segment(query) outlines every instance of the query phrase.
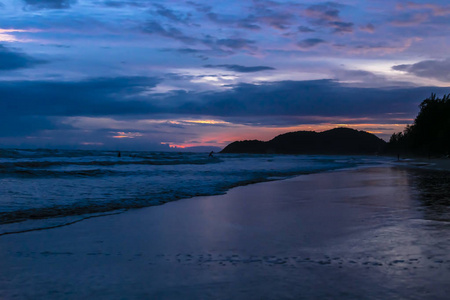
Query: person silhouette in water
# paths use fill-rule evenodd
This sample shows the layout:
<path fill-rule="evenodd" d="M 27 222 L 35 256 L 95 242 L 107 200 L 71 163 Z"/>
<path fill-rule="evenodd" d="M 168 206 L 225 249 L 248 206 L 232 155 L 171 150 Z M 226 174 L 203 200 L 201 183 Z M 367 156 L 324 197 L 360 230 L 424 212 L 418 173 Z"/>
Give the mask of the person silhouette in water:
<path fill-rule="evenodd" d="M 213 158 L 213 155 L 214 151 L 212 151 L 209 153 L 209 157 L 212 158 Z"/>

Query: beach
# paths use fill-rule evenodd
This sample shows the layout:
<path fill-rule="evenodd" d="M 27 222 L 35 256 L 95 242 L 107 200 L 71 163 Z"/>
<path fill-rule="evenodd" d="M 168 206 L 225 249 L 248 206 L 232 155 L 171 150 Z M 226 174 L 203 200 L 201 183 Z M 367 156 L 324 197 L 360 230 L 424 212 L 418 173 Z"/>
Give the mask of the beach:
<path fill-rule="evenodd" d="M 253 184 L 230 189 L 225 195 L 197 197 L 146 208 L 130 210 L 121 214 L 88 219 L 68 226 L 0 236 L 0 299 L 11 299 L 447 299 L 450 292 L 450 209 L 448 173 L 390 166 L 376 166 L 297 176 L 289 179 Z"/>

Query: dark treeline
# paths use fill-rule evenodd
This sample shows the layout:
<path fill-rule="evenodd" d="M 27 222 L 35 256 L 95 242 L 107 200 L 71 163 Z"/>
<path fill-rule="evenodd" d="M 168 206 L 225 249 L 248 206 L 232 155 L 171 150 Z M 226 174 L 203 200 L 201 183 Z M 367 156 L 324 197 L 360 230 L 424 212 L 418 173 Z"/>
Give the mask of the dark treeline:
<path fill-rule="evenodd" d="M 431 94 L 431 97 L 427 98 L 419 105 L 420 111 L 412 125 L 407 126 L 403 132 L 396 133 L 391 136 L 388 146 L 388 151 L 400 154 L 408 154 L 424 156 L 441 156 L 450 154 L 450 94 L 442 96 L 442 98 L 436 97 L 436 94 Z"/>

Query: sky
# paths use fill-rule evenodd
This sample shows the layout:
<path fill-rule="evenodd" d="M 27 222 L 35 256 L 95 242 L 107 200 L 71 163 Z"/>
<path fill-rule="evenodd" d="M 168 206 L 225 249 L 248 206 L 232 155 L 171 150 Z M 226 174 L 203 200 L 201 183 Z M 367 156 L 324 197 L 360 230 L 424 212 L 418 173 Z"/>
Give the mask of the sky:
<path fill-rule="evenodd" d="M 210 149 L 222 148 L 232 141 L 248 139 L 268 140 L 282 133 L 301 130 L 321 131 L 342 126 L 368 131 L 386 140 L 395 132 L 402 131 L 406 125 L 412 123 L 419 110 L 418 105 L 433 92 L 439 95 L 450 93 L 450 3 L 446 0 L 423 1 L 347 0 L 336 2 L 267 0 L 230 0 L 224 1 L 178 0 L 0 0 L 0 147 L 28 148 L 33 147 L 83 149 L 150 150 Z"/>

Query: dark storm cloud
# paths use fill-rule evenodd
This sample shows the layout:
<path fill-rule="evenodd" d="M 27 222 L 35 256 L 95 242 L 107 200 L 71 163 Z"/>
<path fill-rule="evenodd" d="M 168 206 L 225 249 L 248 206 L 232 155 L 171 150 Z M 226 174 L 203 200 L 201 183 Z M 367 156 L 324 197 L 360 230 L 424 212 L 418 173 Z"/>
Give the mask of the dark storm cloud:
<path fill-rule="evenodd" d="M 65 9 L 70 8 L 72 4 L 76 2 L 76 0 L 24 0 L 26 6 L 24 7 L 35 10 L 44 9 Z"/>
<path fill-rule="evenodd" d="M 76 82 L 18 81 L 0 82 L 1 106 L 0 115 L 39 116 L 119 116 L 166 113 L 177 114 L 194 114 L 224 116 L 245 116 L 288 115 L 359 116 L 380 113 L 411 112 L 416 110 L 417 103 L 432 92 L 441 92 L 449 89 L 435 88 L 413 88 L 391 89 L 346 87 L 332 80 L 300 81 L 287 81 L 253 84 L 238 84 L 225 91 L 191 92 L 179 90 L 157 97 L 144 93 L 162 82 L 160 78 L 142 77 L 119 77 L 115 78 L 99 78 Z"/>
<path fill-rule="evenodd" d="M 21 52 L 14 49 L 8 48 L 0 44 L 0 70 L 12 70 L 24 68 L 30 68 L 35 66 L 38 64 L 45 63 L 45 61 L 39 60 L 31 57 Z"/>
<path fill-rule="evenodd" d="M 39 116 L 28 116 L 6 115 L 0 114 L 1 119 L 0 126 L 0 137 L 7 137 L 26 136 L 32 134 L 41 130 L 53 130 L 59 127 L 51 121 L 45 117 Z"/>
<path fill-rule="evenodd" d="M 159 82 L 159 78 L 129 77 L 120 77 L 116 78 L 99 78 L 85 81 L 73 82 L 25 81 L 0 81 L 0 108 L 0 120 L 0 137 L 16 137 L 27 136 L 45 130 L 63 130 L 66 136 L 70 134 L 71 127 L 55 120 L 62 117 L 77 116 L 102 117 L 111 116 L 120 117 L 152 113 L 159 110 L 152 104 L 144 101 L 138 94 L 153 87 Z M 64 137 L 61 138 L 62 144 L 64 144 Z"/>
<path fill-rule="evenodd" d="M 270 83 L 248 84 L 237 84 L 224 91 L 190 92 L 179 90 L 164 94 L 151 94 L 147 92 L 163 81 L 159 78 L 133 77 L 120 77 L 116 78 L 98 78 L 84 81 L 72 82 L 26 81 L 0 81 L 0 105 L 1 131 L 3 136 L 24 135 L 41 130 L 69 130 L 68 125 L 54 121 L 70 117 L 104 117 L 127 120 L 153 119 L 168 115 L 182 117 L 188 116 L 217 117 L 235 122 L 257 125 L 273 124 L 275 119 L 282 123 L 297 122 L 304 119 L 314 123 L 315 117 L 346 117 L 350 118 L 373 117 L 382 118 L 389 114 L 404 114 L 412 118 L 418 111 L 417 105 L 432 92 L 440 94 L 450 92 L 447 88 L 412 88 L 390 89 L 345 87 L 332 80 L 302 81 L 285 81 Z"/>
<path fill-rule="evenodd" d="M 118 77 L 116 78 L 99 78 L 86 81 L 70 82 L 28 81 L 6 81 L 0 82 L 0 104 L 2 108 L 0 115 L 5 116 L 98 116 L 129 114 L 147 113 L 156 109 L 149 103 L 143 102 L 139 94 L 155 86 L 160 80 L 156 78 L 134 77 Z"/>
<path fill-rule="evenodd" d="M 427 60 L 423 61 L 413 64 L 409 64 L 397 65 L 392 67 L 394 70 L 406 72 L 421 77 L 430 78 L 434 78 L 446 82 L 450 82 L 450 58 L 445 60 Z"/>
<path fill-rule="evenodd" d="M 297 45 L 298 46 L 301 48 L 306 49 L 312 48 L 320 44 L 325 43 L 327 42 L 322 39 L 314 38 L 308 38 L 310 39 L 305 39 L 301 41 L 298 42 Z"/>
<path fill-rule="evenodd" d="M 385 89 L 373 88 L 363 88 L 345 87 L 331 80 L 319 80 L 317 81 L 286 81 L 256 85 L 248 84 L 240 84 L 228 91 L 213 93 L 198 94 L 182 101 L 176 111 L 183 114 L 208 115 L 226 117 L 238 117 L 249 122 L 251 117 L 272 116 L 325 116 L 362 117 L 377 116 L 390 113 L 405 113 L 412 117 L 417 111 L 417 105 L 432 92 L 445 93 L 450 89 L 424 87 L 424 88 Z"/>
<path fill-rule="evenodd" d="M 255 72 L 271 70 L 275 70 L 276 69 L 271 67 L 265 66 L 254 66 L 250 67 L 238 65 L 223 64 L 221 65 L 206 65 L 203 67 L 208 68 L 223 68 L 232 71 L 244 73 Z"/>

